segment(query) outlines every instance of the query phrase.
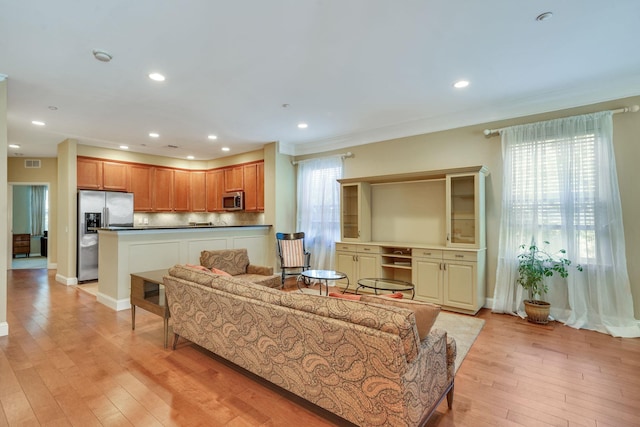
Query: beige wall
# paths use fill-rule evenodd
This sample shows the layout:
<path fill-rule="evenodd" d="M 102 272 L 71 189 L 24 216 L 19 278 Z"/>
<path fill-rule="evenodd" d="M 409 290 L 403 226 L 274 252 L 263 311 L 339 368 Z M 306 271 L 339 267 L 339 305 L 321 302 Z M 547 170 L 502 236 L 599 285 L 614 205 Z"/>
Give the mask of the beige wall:
<path fill-rule="evenodd" d="M 8 183 L 36 183 L 40 184 L 47 183 L 49 187 L 49 228 L 48 232 L 49 240 L 48 264 L 57 264 L 57 241 L 58 237 L 57 228 L 57 220 L 58 208 L 57 204 L 58 194 L 57 163 L 57 159 L 53 158 L 40 158 L 42 168 L 25 168 L 24 163 L 25 159 L 21 157 L 13 157 L 8 159 Z"/>
<path fill-rule="evenodd" d="M 0 249 L 0 336 L 8 335 L 9 326 L 7 322 L 7 262 L 9 254 L 8 224 L 7 205 L 8 200 L 7 177 L 7 148 L 8 143 L 7 122 L 7 80 L 0 76 L 0 178 L 0 242 L 6 242 Z"/>
<path fill-rule="evenodd" d="M 622 107 L 640 103 L 640 96 L 578 108 L 473 126 L 353 147 L 341 150 L 305 158 L 350 151 L 354 153 L 354 157 L 345 159 L 344 166 L 344 178 L 433 170 L 479 165 L 486 165 L 491 172 L 486 181 L 487 233 L 487 297 L 492 299 L 494 290 L 502 191 L 501 141 L 499 136 L 486 138 L 483 133 L 484 128 L 496 128 Z M 640 194 L 637 190 L 637 169 L 640 156 L 640 112 L 614 115 L 614 144 L 619 178 L 626 238 L 626 253 L 636 317 L 640 319 L 640 265 L 634 261 L 640 259 L 640 227 L 635 219 L 640 217 Z"/>

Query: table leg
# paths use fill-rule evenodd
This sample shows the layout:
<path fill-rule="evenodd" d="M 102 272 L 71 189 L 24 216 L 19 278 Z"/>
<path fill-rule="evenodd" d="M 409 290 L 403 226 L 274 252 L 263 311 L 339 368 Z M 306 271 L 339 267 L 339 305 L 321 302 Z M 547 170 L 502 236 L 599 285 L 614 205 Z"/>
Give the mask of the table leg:
<path fill-rule="evenodd" d="M 166 349 L 168 346 L 168 320 L 169 320 L 166 316 L 164 319 L 164 348 Z"/>
<path fill-rule="evenodd" d="M 135 310 L 136 306 L 134 305 L 131 306 L 132 324 L 132 330 L 135 330 Z"/>

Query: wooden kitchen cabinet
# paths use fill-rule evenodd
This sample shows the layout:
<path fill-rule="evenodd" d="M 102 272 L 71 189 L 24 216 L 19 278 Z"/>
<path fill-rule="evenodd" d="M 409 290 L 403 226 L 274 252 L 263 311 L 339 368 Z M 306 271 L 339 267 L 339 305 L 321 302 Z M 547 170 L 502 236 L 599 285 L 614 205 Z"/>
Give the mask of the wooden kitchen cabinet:
<path fill-rule="evenodd" d="M 224 169 L 217 169 L 206 172 L 206 203 L 207 211 L 212 212 L 223 211 L 222 202 L 222 195 L 225 191 L 224 186 Z"/>
<path fill-rule="evenodd" d="M 190 211 L 195 212 L 204 212 L 207 210 L 206 173 L 205 171 L 192 171 L 190 174 Z"/>
<path fill-rule="evenodd" d="M 173 210 L 179 212 L 186 212 L 190 210 L 191 186 L 191 174 L 189 171 L 179 170 L 173 170 Z"/>
<path fill-rule="evenodd" d="M 100 190 L 102 189 L 103 181 L 103 162 L 97 159 L 78 157 L 77 160 L 77 186 L 79 189 Z"/>
<path fill-rule="evenodd" d="M 129 164 L 106 161 L 102 161 L 102 189 L 109 191 L 129 191 Z"/>
<path fill-rule="evenodd" d="M 259 162 L 261 163 L 257 163 L 257 183 L 256 187 L 257 199 L 257 211 L 264 212 L 264 162 Z"/>
<path fill-rule="evenodd" d="M 224 188 L 225 192 L 244 191 L 244 169 L 242 165 L 224 168 Z"/>
<path fill-rule="evenodd" d="M 152 189 L 153 167 L 136 164 L 129 167 L 130 177 L 130 190 L 134 195 L 134 211 L 139 212 L 149 212 L 153 210 Z"/>
<path fill-rule="evenodd" d="M 162 212 L 172 211 L 174 206 L 174 170 L 166 168 L 154 168 L 152 185 L 153 191 L 152 190 L 153 202 L 153 211 Z"/>
<path fill-rule="evenodd" d="M 264 162 L 256 162 L 258 163 L 246 164 L 243 167 L 244 195 L 245 211 L 254 212 L 264 212 Z"/>

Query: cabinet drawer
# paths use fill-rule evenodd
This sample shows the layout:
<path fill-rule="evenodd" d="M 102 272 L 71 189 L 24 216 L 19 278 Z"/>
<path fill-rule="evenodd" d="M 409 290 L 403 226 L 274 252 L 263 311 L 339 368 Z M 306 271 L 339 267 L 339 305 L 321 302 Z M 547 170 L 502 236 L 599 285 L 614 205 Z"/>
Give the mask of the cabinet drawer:
<path fill-rule="evenodd" d="M 418 249 L 414 248 L 413 247 L 412 252 L 413 257 L 433 258 L 442 259 L 443 255 L 443 251 L 441 250 L 425 249 Z"/>
<path fill-rule="evenodd" d="M 374 253 L 376 254 L 380 252 L 380 248 L 379 246 L 371 245 L 356 245 L 356 251 L 359 253 Z"/>
<path fill-rule="evenodd" d="M 335 249 L 338 251 L 343 251 L 356 252 L 356 245 L 350 244 L 340 243 L 336 243 L 336 245 Z"/>
<path fill-rule="evenodd" d="M 477 262 L 477 252 L 455 251 L 444 251 L 443 258 L 446 260 L 469 261 L 472 262 Z"/>

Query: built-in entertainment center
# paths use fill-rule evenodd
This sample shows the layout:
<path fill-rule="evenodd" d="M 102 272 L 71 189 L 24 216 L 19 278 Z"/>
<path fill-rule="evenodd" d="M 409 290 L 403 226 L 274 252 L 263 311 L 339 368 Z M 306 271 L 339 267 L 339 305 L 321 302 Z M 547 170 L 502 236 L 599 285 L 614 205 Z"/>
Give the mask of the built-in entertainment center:
<path fill-rule="evenodd" d="M 415 285 L 415 299 L 439 304 L 445 309 L 474 315 L 484 304 L 485 294 L 486 244 L 484 187 L 487 170 L 483 165 L 462 168 L 380 176 L 341 179 L 341 240 L 336 243 L 336 269 L 347 274 L 352 285 L 362 278 L 380 277 L 408 281 Z M 346 286 L 346 281 L 338 286 Z"/>

